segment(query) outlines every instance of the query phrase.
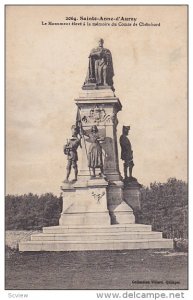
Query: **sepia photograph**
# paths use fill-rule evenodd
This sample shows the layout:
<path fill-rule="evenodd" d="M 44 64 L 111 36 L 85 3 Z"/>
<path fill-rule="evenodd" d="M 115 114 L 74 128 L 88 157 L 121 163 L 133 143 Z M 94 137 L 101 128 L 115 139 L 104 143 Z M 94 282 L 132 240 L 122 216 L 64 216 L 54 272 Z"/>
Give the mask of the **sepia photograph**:
<path fill-rule="evenodd" d="M 188 278 L 188 5 L 5 5 L 5 150 L 6 154 L 5 181 L 5 290 L 98 290 L 97 298 L 112 298 L 99 290 L 119 290 L 118 298 L 130 298 L 125 293 L 140 290 L 142 298 L 144 290 L 174 290 L 174 298 L 183 298 L 180 291 L 189 289 Z"/>

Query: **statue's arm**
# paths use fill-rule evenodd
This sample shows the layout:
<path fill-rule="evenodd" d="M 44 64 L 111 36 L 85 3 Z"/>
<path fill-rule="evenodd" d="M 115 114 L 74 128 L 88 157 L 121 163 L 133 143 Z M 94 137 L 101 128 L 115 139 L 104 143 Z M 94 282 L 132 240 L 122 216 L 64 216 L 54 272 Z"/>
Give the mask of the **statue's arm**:
<path fill-rule="evenodd" d="M 83 131 L 83 135 L 86 135 L 84 136 L 89 137 L 89 133 L 87 133 L 84 129 Z"/>
<path fill-rule="evenodd" d="M 96 57 L 97 58 L 101 56 L 101 50 L 100 50 L 96 48 L 92 49 L 92 50 L 89 56 L 90 57 Z"/>
<path fill-rule="evenodd" d="M 82 128 L 81 121 L 79 126 L 79 130 L 80 140 L 84 134 L 85 137 L 86 136 L 88 136 L 88 132 L 87 134 L 86 131 Z"/>
<path fill-rule="evenodd" d="M 120 143 L 121 148 L 125 147 L 124 146 L 124 144 L 123 137 L 121 136 L 119 141 Z"/>
<path fill-rule="evenodd" d="M 100 142 L 104 142 L 105 141 L 105 137 L 101 136 L 98 136 L 97 140 Z"/>

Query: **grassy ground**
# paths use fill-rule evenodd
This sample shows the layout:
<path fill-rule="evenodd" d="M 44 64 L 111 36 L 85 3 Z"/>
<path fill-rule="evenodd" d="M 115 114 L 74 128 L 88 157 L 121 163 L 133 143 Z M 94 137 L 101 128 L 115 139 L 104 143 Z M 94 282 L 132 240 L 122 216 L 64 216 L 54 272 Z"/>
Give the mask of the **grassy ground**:
<path fill-rule="evenodd" d="M 19 253 L 16 249 L 15 251 L 17 238 L 15 233 L 8 232 L 6 238 L 8 247 L 6 253 L 6 289 L 101 289 L 172 289 L 187 289 L 187 253 L 176 253 L 172 251 L 143 250 L 117 251 L 54 252 L 31 252 Z M 21 241 L 25 235 L 25 239 L 29 239 L 29 235 L 25 233 L 20 232 L 19 237 Z"/>

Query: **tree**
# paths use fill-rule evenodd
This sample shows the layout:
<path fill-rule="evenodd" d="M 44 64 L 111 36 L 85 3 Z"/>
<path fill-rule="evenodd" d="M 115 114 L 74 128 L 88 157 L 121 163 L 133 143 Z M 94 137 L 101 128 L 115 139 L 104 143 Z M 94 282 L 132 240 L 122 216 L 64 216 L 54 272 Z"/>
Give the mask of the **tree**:
<path fill-rule="evenodd" d="M 151 224 L 154 231 L 155 230 L 162 231 L 164 236 L 170 238 L 187 238 L 188 232 L 187 225 L 188 203 L 188 190 L 187 185 L 184 181 L 178 180 L 174 178 L 170 178 L 166 183 L 159 183 L 155 182 L 150 184 L 150 187 L 142 188 L 141 205 L 141 211 L 138 215 L 138 222 L 145 224 Z"/>

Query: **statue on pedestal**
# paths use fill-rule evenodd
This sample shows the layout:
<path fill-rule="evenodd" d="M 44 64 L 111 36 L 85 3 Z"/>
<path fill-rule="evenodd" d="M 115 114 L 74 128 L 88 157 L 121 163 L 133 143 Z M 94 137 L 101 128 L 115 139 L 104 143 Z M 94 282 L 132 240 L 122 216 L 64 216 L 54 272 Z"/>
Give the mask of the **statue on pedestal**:
<path fill-rule="evenodd" d="M 73 181 L 77 181 L 78 172 L 78 168 L 77 164 L 78 158 L 77 150 L 80 145 L 81 145 L 80 140 L 77 136 L 78 135 L 78 131 L 75 125 L 73 125 L 71 129 L 72 129 L 72 136 L 69 141 L 67 139 L 67 143 L 64 147 L 64 154 L 68 156 L 67 157 L 68 162 L 66 170 L 67 170 L 66 178 L 64 182 L 69 182 L 69 178 L 71 171 L 71 169 L 73 166 L 74 170 L 75 177 Z"/>
<path fill-rule="evenodd" d="M 127 170 L 129 167 L 129 178 L 132 182 L 132 180 L 137 180 L 133 177 L 132 176 L 132 170 L 134 165 L 133 158 L 133 153 L 132 149 L 131 144 L 127 136 L 128 136 L 130 128 L 130 126 L 123 126 L 121 138 L 120 136 L 121 155 L 121 158 L 124 162 L 124 172 L 125 180 L 129 179 L 128 178 L 127 174 Z"/>
<path fill-rule="evenodd" d="M 101 174 L 100 172 L 100 176 L 103 176 L 103 167 L 102 152 L 102 148 L 100 144 L 101 141 L 104 141 L 104 138 L 99 136 L 98 131 L 98 129 L 96 125 L 93 125 L 91 129 L 91 133 L 89 134 L 84 134 L 89 137 L 87 140 L 87 141 L 91 143 L 91 144 L 88 150 L 88 168 L 92 170 L 92 174 L 91 176 L 92 178 L 96 177 L 95 170 L 96 168 L 100 168 Z"/>
<path fill-rule="evenodd" d="M 113 67 L 112 56 L 110 50 L 103 48 L 104 40 L 100 38 L 98 47 L 91 50 L 91 52 L 89 56 L 89 63 L 87 75 L 83 87 L 88 87 L 88 88 L 94 84 L 95 87 L 102 86 L 109 86 L 113 88 L 113 80 L 114 72 Z"/>

